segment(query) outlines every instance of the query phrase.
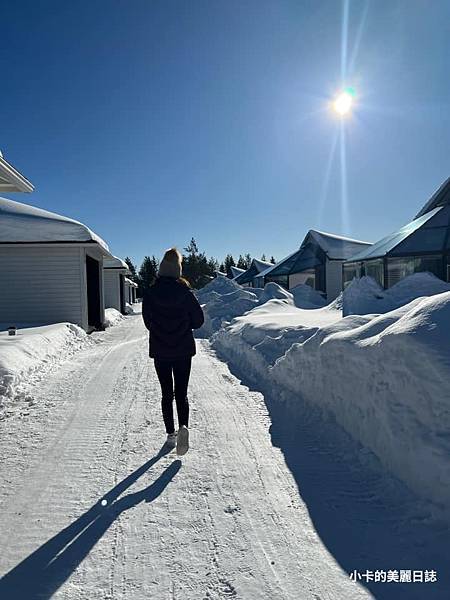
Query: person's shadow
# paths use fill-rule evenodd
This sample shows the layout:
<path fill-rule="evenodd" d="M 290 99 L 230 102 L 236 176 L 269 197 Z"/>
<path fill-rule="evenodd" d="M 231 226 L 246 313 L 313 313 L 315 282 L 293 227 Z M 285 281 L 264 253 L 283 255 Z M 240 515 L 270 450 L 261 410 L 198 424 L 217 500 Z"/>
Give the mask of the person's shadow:
<path fill-rule="evenodd" d="M 142 502 L 152 502 L 161 494 L 180 469 L 182 464 L 180 460 L 176 460 L 169 465 L 159 478 L 146 488 L 118 499 L 121 493 L 129 487 L 162 457 L 168 453 L 168 449 L 163 446 L 159 453 L 141 466 L 103 496 L 102 500 L 106 500 L 107 505 L 103 507 L 100 500 L 75 521 L 46 542 L 0 579 L 0 599 L 5 600 L 48 600 L 70 576 L 119 515 Z"/>

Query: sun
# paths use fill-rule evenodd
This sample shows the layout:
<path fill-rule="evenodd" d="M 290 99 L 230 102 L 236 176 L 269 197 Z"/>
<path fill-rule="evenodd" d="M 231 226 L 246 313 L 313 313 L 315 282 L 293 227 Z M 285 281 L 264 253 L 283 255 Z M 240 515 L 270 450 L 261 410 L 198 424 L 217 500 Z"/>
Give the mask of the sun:
<path fill-rule="evenodd" d="M 351 111 L 354 101 L 354 89 L 348 88 L 339 93 L 334 100 L 332 104 L 333 108 L 336 113 L 342 117 L 348 115 Z"/>

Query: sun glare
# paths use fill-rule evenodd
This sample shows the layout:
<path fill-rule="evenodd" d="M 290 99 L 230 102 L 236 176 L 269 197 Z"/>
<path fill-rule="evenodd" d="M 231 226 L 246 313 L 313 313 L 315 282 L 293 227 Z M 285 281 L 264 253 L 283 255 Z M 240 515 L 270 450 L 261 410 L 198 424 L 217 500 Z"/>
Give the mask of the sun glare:
<path fill-rule="evenodd" d="M 349 115 L 353 104 L 354 98 L 354 92 L 350 89 L 346 89 L 339 93 L 333 102 L 333 108 L 336 113 L 341 116 Z"/>

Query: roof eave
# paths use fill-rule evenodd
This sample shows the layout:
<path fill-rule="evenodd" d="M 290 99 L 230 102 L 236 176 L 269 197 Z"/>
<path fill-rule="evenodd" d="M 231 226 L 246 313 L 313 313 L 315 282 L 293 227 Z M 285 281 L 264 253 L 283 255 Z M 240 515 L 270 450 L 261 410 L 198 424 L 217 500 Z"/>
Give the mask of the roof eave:
<path fill-rule="evenodd" d="M 0 155 L 0 176 L 6 179 L 7 183 L 0 183 L 0 192 L 17 192 L 30 193 L 34 191 L 34 185 L 27 179 Z"/>

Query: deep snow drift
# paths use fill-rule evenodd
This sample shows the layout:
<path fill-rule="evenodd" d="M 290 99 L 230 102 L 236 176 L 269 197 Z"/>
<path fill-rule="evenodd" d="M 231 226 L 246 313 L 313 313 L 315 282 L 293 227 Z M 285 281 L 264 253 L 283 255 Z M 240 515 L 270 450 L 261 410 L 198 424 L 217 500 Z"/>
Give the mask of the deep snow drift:
<path fill-rule="evenodd" d="M 196 293 L 199 303 L 203 306 L 205 319 L 204 325 L 196 333 L 197 337 L 209 337 L 213 332 L 218 330 L 225 323 L 230 321 L 235 317 L 241 315 L 258 305 L 258 299 L 257 295 L 243 288 L 233 281 L 222 276 L 219 276 Z"/>
<path fill-rule="evenodd" d="M 122 321 L 124 317 L 117 309 L 113 308 L 109 308 L 105 309 L 105 314 L 104 323 L 105 327 L 110 327 L 115 325 L 121 321 Z"/>
<path fill-rule="evenodd" d="M 334 415 L 337 421 L 356 439 L 374 452 L 385 466 L 420 496 L 432 501 L 445 510 L 450 502 L 450 470 L 448 458 L 450 454 L 450 410 L 448 406 L 450 395 L 450 291 L 438 295 L 417 299 L 402 307 L 383 315 L 370 315 L 335 318 L 338 311 L 326 307 L 318 310 L 304 311 L 278 300 L 273 300 L 237 319 L 214 335 L 212 344 L 220 353 L 254 379 L 276 390 L 281 387 Z"/>
<path fill-rule="evenodd" d="M 382 290 L 373 279 L 366 277 L 354 282 L 331 304 L 324 306 L 320 295 L 306 286 L 300 286 L 291 293 L 271 282 L 262 290 L 245 289 L 224 278 L 216 279 L 198 294 L 206 316 L 203 336 L 211 336 L 214 348 L 249 378 L 278 397 L 281 389 L 293 398 L 301 398 L 335 418 L 348 433 L 377 456 L 383 465 L 423 498 L 442 509 L 450 519 L 450 469 L 448 459 L 450 452 L 450 410 L 448 406 L 450 395 L 450 286 L 428 273 L 419 273 L 406 278 L 388 290 Z M 342 318 L 342 307 L 347 316 Z"/>
<path fill-rule="evenodd" d="M 26 324 L 23 328 L 19 325 L 16 336 L 9 336 L 7 331 L 8 325 L 0 323 L 0 418 L 6 415 L 9 410 L 13 410 L 17 400 L 33 401 L 29 391 L 36 382 L 41 380 L 50 369 L 69 358 L 76 352 L 94 343 L 96 339 L 87 335 L 83 329 L 71 323 L 59 323 L 50 325 L 30 327 Z M 120 312 L 112 308 L 107 308 L 105 312 L 105 326 L 110 327 L 119 323 L 125 318 Z"/>
<path fill-rule="evenodd" d="M 343 316 L 354 314 L 386 313 L 410 302 L 416 298 L 442 293 L 450 290 L 450 284 L 444 282 L 428 272 L 413 274 L 401 280 L 389 289 L 385 290 L 371 277 L 365 277 L 353 280 L 343 293 Z"/>
<path fill-rule="evenodd" d="M 272 300 L 280 300 L 286 305 L 308 309 L 322 307 L 325 303 L 322 297 L 309 286 L 299 285 L 290 292 L 273 282 L 267 283 L 264 289 L 256 288 L 244 288 L 235 282 L 224 277 L 218 276 L 209 284 L 197 292 L 197 297 L 204 310 L 205 322 L 203 326 L 197 333 L 197 337 L 208 337 L 235 318 L 244 314 Z"/>
<path fill-rule="evenodd" d="M 18 329 L 16 336 L 9 336 L 7 331 L 0 331 L 0 416 L 3 417 L 12 407 L 12 401 L 24 399 L 32 403 L 32 399 L 28 392 L 32 384 L 42 379 L 51 367 L 70 357 L 77 351 L 87 346 L 91 343 L 89 338 L 83 329 L 70 323 L 61 323 L 51 325 Z"/>

